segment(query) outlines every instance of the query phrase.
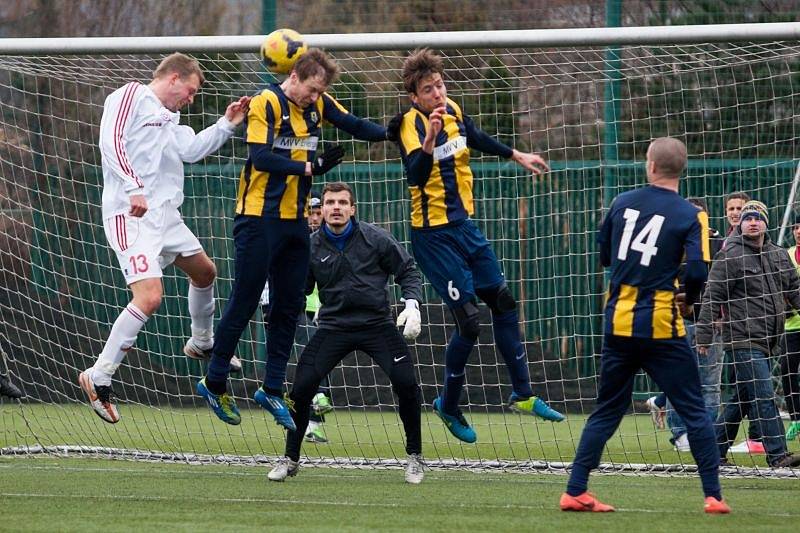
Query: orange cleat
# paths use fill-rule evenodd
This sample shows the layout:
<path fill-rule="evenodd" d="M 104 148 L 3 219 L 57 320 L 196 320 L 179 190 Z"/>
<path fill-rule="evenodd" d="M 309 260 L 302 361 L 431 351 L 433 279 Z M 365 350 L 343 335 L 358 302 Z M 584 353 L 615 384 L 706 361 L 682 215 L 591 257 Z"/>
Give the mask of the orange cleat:
<path fill-rule="evenodd" d="M 730 507 L 726 504 L 724 500 L 717 500 L 714 496 L 710 496 L 705 498 L 704 509 L 705 513 L 712 514 L 727 514 L 731 512 Z"/>
<path fill-rule="evenodd" d="M 562 511 L 589 512 L 611 512 L 616 511 L 614 507 L 603 503 L 598 500 L 590 492 L 586 492 L 576 497 L 571 496 L 567 493 L 563 493 L 560 500 L 560 507 Z"/>

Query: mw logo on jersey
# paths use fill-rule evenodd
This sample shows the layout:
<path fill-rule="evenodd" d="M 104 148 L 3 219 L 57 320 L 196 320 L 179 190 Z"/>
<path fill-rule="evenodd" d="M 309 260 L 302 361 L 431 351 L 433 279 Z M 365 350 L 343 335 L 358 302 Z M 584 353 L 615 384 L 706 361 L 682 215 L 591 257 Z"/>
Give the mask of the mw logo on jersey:
<path fill-rule="evenodd" d="M 316 151 L 319 137 L 313 136 L 304 138 L 294 137 L 278 137 L 274 140 L 273 145 L 274 148 L 287 149 L 294 149 L 310 151 Z"/>
<path fill-rule="evenodd" d="M 460 136 L 440 146 L 435 147 L 433 153 L 433 158 L 437 161 L 451 157 L 467 147 L 467 138 Z"/>

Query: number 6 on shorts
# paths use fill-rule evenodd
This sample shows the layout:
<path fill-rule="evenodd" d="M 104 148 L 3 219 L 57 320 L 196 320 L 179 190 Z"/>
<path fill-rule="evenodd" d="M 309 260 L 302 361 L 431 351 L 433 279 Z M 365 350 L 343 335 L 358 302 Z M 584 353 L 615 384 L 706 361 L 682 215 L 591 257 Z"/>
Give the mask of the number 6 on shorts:
<path fill-rule="evenodd" d="M 448 295 L 454 302 L 457 302 L 460 298 L 460 293 L 458 289 L 453 285 L 453 280 L 449 280 L 447 285 Z"/>

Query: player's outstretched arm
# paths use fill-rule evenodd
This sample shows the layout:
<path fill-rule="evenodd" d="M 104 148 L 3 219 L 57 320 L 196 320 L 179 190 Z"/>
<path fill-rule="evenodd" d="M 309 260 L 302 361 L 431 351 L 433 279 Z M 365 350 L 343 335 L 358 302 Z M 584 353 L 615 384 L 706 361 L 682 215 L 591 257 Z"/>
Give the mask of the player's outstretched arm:
<path fill-rule="evenodd" d="M 244 96 L 228 105 L 224 116 L 232 125 L 237 126 L 242 123 L 248 112 L 251 99 L 249 96 Z"/>
<path fill-rule="evenodd" d="M 525 153 L 514 149 L 512 153 L 511 159 L 527 170 L 533 173 L 533 175 L 538 176 L 543 174 L 549 170 L 549 167 L 547 163 L 539 154 L 533 153 Z"/>
<path fill-rule="evenodd" d="M 334 98 L 327 94 L 323 94 L 321 98 L 323 105 L 323 115 L 324 119 L 332 124 L 336 127 L 348 133 L 359 140 L 374 142 L 390 140 L 386 129 L 381 125 L 366 119 L 358 117 L 350 113 L 338 102 Z"/>
<path fill-rule="evenodd" d="M 544 159 L 539 154 L 522 152 L 507 146 L 477 127 L 469 116 L 465 115 L 463 120 L 467 134 L 467 140 L 469 146 L 482 152 L 501 157 L 510 158 L 518 164 L 535 175 L 541 175 L 548 171 L 549 167 Z"/>
<path fill-rule="evenodd" d="M 249 107 L 250 97 L 245 96 L 228 105 L 225 113 L 216 123 L 196 134 L 190 126 L 181 126 L 178 130 L 178 143 L 181 153 L 181 157 L 184 162 L 193 163 L 203 159 L 220 148 L 232 135 L 236 126 L 242 122 L 247 113 Z"/>

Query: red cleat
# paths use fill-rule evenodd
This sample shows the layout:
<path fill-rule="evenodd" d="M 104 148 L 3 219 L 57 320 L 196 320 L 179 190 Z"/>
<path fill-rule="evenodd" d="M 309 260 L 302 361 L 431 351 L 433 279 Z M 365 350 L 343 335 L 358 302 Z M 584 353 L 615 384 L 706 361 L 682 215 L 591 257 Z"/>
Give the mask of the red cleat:
<path fill-rule="evenodd" d="M 717 500 L 714 496 L 710 496 L 705 498 L 704 509 L 705 513 L 712 514 L 727 514 L 731 512 L 730 507 L 726 504 L 724 500 Z"/>
<path fill-rule="evenodd" d="M 571 496 L 567 493 L 563 493 L 560 500 L 560 507 L 562 511 L 587 512 L 611 512 L 616 511 L 614 507 L 603 503 L 598 500 L 590 492 L 586 492 L 576 497 Z"/>

